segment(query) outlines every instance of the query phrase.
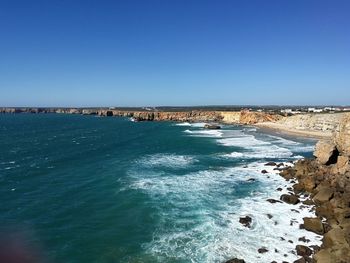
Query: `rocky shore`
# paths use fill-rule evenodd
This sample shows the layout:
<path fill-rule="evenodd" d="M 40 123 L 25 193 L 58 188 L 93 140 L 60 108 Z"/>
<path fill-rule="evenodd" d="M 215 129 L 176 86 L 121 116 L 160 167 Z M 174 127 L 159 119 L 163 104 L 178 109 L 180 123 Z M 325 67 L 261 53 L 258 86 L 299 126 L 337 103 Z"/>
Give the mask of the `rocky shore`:
<path fill-rule="evenodd" d="M 344 114 L 332 134 L 332 138 L 320 140 L 316 145 L 314 153 L 315 158 L 298 160 L 293 166 L 281 168 L 275 163 L 270 163 L 266 164 L 281 170 L 280 175 L 290 183 L 293 183 L 292 187 L 288 189 L 290 193 L 281 195 L 280 200 L 270 200 L 271 203 L 280 202 L 282 201 L 296 206 L 296 210 L 312 205 L 315 212 L 315 217 L 304 217 L 303 222 L 299 227 L 323 236 L 321 247 L 315 246 L 307 246 L 308 240 L 304 237 L 299 238 L 300 244 L 296 244 L 294 253 L 301 257 L 293 263 L 303 263 L 307 262 L 318 263 L 350 263 L 350 160 L 350 114 Z M 226 263 L 245 263 L 244 259 L 233 258 Z M 250 218 L 241 218 L 241 224 L 250 225 Z"/>

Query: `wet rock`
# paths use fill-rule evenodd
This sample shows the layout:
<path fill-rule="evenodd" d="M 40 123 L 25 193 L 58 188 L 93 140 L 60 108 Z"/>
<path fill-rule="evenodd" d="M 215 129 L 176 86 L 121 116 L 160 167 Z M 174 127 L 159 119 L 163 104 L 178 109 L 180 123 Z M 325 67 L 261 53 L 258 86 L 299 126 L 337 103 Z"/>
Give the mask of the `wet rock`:
<path fill-rule="evenodd" d="M 264 165 L 266 166 L 274 166 L 278 165 L 274 162 L 269 162 Z"/>
<path fill-rule="evenodd" d="M 267 214 L 267 217 L 270 219 L 274 217 L 270 214 Z"/>
<path fill-rule="evenodd" d="M 279 191 L 282 191 L 283 189 L 280 187 L 275 190 Z"/>
<path fill-rule="evenodd" d="M 268 249 L 264 247 L 261 248 L 260 249 L 259 247 L 258 252 L 262 254 L 263 253 L 269 252 L 268 251 Z"/>
<path fill-rule="evenodd" d="M 297 245 L 296 247 L 297 255 L 304 257 L 306 256 L 310 256 L 312 254 L 312 250 L 308 247 L 303 245 Z"/>
<path fill-rule="evenodd" d="M 205 124 L 204 127 L 206 129 L 221 129 L 221 126 L 213 124 Z"/>
<path fill-rule="evenodd" d="M 308 239 L 307 240 L 305 236 L 301 237 L 297 240 L 299 241 L 306 242 L 307 243 L 311 241 Z"/>
<path fill-rule="evenodd" d="M 298 197 L 294 195 L 286 194 L 282 194 L 284 195 L 281 195 L 280 199 L 285 202 L 289 204 L 294 204 L 294 205 L 299 203 L 300 201 Z"/>
<path fill-rule="evenodd" d="M 246 216 L 244 217 L 240 217 L 239 222 L 246 227 L 250 228 L 251 227 L 252 219 L 250 216 Z"/>
<path fill-rule="evenodd" d="M 322 223 L 320 219 L 319 218 L 315 218 L 305 217 L 304 219 L 303 217 L 304 223 L 303 225 L 306 230 L 313 232 L 320 235 L 324 234 L 324 228 Z"/>
<path fill-rule="evenodd" d="M 231 259 L 225 262 L 226 263 L 244 263 L 246 262 L 242 259 L 234 258 L 232 259 Z"/>
<path fill-rule="evenodd" d="M 262 169 L 261 173 L 265 174 L 269 172 L 267 170 L 263 170 Z"/>
<path fill-rule="evenodd" d="M 269 199 L 265 200 L 271 203 L 283 203 L 281 201 L 273 199 Z"/>
<path fill-rule="evenodd" d="M 314 203 L 311 199 L 307 199 L 302 202 L 302 203 L 306 205 L 314 205 Z"/>
<path fill-rule="evenodd" d="M 253 178 L 250 178 L 246 181 L 251 182 L 253 182 L 257 180 Z"/>

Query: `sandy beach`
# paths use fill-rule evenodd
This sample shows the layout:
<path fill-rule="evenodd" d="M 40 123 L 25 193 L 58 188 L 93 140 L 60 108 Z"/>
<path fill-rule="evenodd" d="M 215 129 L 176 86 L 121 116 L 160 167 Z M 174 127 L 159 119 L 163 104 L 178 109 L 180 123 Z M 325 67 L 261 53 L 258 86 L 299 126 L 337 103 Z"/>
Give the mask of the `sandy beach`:
<path fill-rule="evenodd" d="M 279 133 L 283 133 L 289 135 L 305 137 L 320 139 L 330 138 L 332 135 L 332 131 L 324 131 L 316 130 L 304 129 L 306 130 L 292 128 L 289 126 L 285 125 L 281 123 L 265 122 L 261 122 L 263 123 L 259 123 L 255 124 L 255 126 L 261 128 L 274 131 Z"/>

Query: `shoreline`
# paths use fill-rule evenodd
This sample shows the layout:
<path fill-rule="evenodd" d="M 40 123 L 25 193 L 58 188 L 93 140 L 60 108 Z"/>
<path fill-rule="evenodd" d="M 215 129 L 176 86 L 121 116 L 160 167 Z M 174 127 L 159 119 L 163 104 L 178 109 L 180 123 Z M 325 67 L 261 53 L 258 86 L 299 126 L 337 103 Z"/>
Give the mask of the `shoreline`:
<path fill-rule="evenodd" d="M 263 130 L 271 131 L 280 134 L 284 135 L 283 134 L 292 136 L 308 138 L 318 139 L 328 139 L 332 137 L 332 132 L 321 131 L 311 130 L 306 130 L 294 129 L 286 126 L 282 124 L 270 122 L 263 122 L 261 123 L 257 123 L 253 125 Z"/>

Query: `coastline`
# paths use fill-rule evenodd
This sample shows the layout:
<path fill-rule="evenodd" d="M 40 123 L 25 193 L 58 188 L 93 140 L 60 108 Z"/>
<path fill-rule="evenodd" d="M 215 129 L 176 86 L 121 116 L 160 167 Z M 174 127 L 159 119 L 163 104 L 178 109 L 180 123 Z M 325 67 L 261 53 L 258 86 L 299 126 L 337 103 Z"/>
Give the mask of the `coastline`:
<path fill-rule="evenodd" d="M 307 130 L 308 129 L 303 130 L 291 128 L 287 126 L 280 123 L 266 122 L 261 122 L 263 123 L 258 123 L 254 124 L 254 126 L 270 131 L 283 134 L 299 137 L 309 138 L 320 139 L 324 139 L 331 138 L 333 132 L 329 131 L 325 131 Z"/>

